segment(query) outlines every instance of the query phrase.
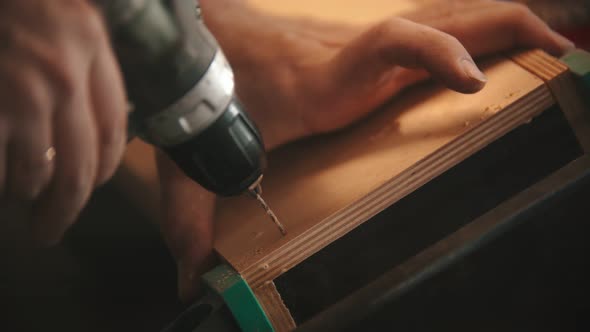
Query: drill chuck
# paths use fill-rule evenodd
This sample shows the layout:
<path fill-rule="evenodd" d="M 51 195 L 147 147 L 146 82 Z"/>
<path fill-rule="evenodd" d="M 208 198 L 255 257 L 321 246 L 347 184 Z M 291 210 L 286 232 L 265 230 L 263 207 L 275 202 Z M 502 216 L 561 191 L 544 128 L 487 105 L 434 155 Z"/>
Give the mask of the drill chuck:
<path fill-rule="evenodd" d="M 247 190 L 260 180 L 265 164 L 263 144 L 259 135 L 253 124 L 242 110 L 239 103 L 235 98 L 228 105 L 219 118 L 196 136 L 182 143 L 165 147 L 164 151 L 182 168 L 187 175 L 198 182 L 207 189 L 224 196 L 237 195 Z"/>

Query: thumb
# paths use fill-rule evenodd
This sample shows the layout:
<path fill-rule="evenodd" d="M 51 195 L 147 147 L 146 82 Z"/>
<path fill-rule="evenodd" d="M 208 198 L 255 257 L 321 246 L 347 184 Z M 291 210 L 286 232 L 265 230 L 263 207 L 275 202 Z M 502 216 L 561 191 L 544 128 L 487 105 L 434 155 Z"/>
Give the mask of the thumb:
<path fill-rule="evenodd" d="M 216 263 L 213 253 L 213 220 L 215 196 L 190 179 L 166 156 L 159 150 L 156 157 L 161 186 L 161 195 L 163 211 L 163 217 L 160 223 L 161 231 L 170 250 L 177 263 L 178 271 L 178 288 L 180 299 L 187 301 L 195 297 L 199 290 L 199 277 Z"/>

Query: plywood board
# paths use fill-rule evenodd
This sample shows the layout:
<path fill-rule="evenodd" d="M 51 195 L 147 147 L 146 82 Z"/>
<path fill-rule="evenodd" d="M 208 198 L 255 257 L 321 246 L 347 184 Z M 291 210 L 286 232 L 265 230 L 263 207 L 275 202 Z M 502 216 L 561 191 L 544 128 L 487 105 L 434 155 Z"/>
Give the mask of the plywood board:
<path fill-rule="evenodd" d="M 244 197 L 220 201 L 217 216 L 217 236 L 215 247 L 218 253 L 243 275 L 252 287 L 256 288 L 273 279 L 423 184 L 515 127 L 525 123 L 555 102 L 543 81 L 511 61 L 496 59 L 482 65 L 490 81 L 482 92 L 472 95 L 463 95 L 432 84 L 419 86 L 396 98 L 383 110 L 345 131 L 308 140 L 288 146 L 272 154 L 263 184 L 265 197 L 286 226 L 289 232 L 287 236 L 282 236 L 254 200 Z"/>

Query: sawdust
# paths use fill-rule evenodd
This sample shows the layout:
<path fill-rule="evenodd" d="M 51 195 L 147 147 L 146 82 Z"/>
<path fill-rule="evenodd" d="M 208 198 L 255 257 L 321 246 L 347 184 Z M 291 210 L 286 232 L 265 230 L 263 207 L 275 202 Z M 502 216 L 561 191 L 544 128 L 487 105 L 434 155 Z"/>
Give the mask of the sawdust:
<path fill-rule="evenodd" d="M 480 115 L 479 119 L 482 121 L 489 117 L 488 113 L 490 113 L 494 114 L 501 110 L 503 107 L 500 105 L 495 104 L 493 105 L 492 105 L 485 107 L 483 111 Z"/>
<path fill-rule="evenodd" d="M 505 99 L 512 99 L 513 97 L 521 92 L 521 90 L 516 90 L 512 92 L 511 92 L 505 96 Z"/>

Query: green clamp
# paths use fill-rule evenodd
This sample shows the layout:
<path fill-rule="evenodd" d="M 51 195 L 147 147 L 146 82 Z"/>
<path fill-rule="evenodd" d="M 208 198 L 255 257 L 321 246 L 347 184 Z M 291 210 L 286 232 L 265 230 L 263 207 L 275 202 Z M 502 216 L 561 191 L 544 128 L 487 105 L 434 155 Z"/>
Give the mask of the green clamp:
<path fill-rule="evenodd" d="M 243 332 L 270 332 L 274 331 L 273 327 L 250 287 L 240 275 L 233 269 L 227 265 L 223 264 L 204 274 L 202 278 L 208 287 L 224 299 L 223 300 L 232 313 L 237 323 Z"/>
<path fill-rule="evenodd" d="M 578 77 L 586 90 L 590 91 L 590 53 L 581 49 L 577 49 L 570 52 L 563 56 L 560 60 L 567 65 L 572 73 L 577 77 Z"/>

